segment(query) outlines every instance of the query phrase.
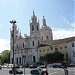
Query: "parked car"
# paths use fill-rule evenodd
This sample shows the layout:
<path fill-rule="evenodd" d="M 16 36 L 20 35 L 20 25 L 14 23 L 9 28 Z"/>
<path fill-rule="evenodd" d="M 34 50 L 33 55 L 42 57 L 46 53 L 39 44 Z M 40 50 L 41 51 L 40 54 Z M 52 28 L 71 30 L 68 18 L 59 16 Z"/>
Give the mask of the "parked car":
<path fill-rule="evenodd" d="M 53 63 L 52 66 L 54 68 L 63 68 L 63 65 L 60 63 Z"/>
<path fill-rule="evenodd" d="M 52 64 L 47 64 L 47 67 L 52 67 Z"/>
<path fill-rule="evenodd" d="M 45 65 L 42 65 L 36 68 L 39 70 L 40 74 L 41 75 L 49 75 L 48 72 L 48 71 Z"/>
<path fill-rule="evenodd" d="M 12 70 L 9 71 L 10 74 L 15 74 L 13 73 L 18 74 L 23 74 L 23 71 L 20 70 L 16 68 L 12 67 Z"/>
<path fill-rule="evenodd" d="M 29 68 L 37 68 L 39 66 L 32 64 L 34 65 L 30 65 Z"/>
<path fill-rule="evenodd" d="M 31 75 L 40 75 L 40 72 L 36 69 L 30 71 Z"/>
<path fill-rule="evenodd" d="M 46 66 L 44 65 L 40 65 L 42 66 L 38 66 L 37 68 L 46 68 Z"/>
<path fill-rule="evenodd" d="M 68 65 L 68 67 L 75 67 L 75 64 L 70 63 L 72 64 Z"/>

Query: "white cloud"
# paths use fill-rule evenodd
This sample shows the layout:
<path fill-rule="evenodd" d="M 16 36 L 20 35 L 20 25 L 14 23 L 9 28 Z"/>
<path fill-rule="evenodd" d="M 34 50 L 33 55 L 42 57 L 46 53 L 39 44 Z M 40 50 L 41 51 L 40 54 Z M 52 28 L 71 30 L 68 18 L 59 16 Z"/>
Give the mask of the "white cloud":
<path fill-rule="evenodd" d="M 66 25 L 68 25 L 74 28 L 75 28 L 75 22 L 72 22 L 63 17 L 62 18 L 62 19 Z M 71 16 L 70 18 L 74 19 L 75 18 Z"/>
<path fill-rule="evenodd" d="M 10 50 L 10 44 L 9 40 L 4 39 L 0 39 L 0 53 L 5 50 Z"/>
<path fill-rule="evenodd" d="M 75 23 L 70 23 L 71 26 L 75 28 Z M 74 28 L 74 30 L 75 30 L 75 29 Z"/>
<path fill-rule="evenodd" d="M 53 39 L 62 39 L 71 37 L 75 36 L 75 31 L 71 29 L 66 29 L 56 28 L 52 28 L 53 30 L 52 29 L 53 33 Z"/>

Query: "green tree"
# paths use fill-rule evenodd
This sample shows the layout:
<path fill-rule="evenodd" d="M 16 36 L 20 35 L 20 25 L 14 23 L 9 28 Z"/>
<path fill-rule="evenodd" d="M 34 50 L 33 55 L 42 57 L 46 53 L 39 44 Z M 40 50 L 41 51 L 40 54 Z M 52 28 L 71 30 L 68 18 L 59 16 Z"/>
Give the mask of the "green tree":
<path fill-rule="evenodd" d="M 2 55 L 0 55 L 0 64 L 2 64 Z"/>
<path fill-rule="evenodd" d="M 64 59 L 64 54 L 63 54 L 59 52 L 54 52 L 53 54 L 53 58 L 54 62 L 63 61 Z"/>
<path fill-rule="evenodd" d="M 10 51 L 6 51 L 3 53 L 1 53 L 0 58 L 1 64 L 8 63 L 10 63 Z"/>
<path fill-rule="evenodd" d="M 61 61 L 65 60 L 64 59 L 64 54 L 63 54 L 59 52 L 56 52 L 52 53 L 46 54 L 46 56 L 44 56 L 46 62 L 49 63 Z"/>
<path fill-rule="evenodd" d="M 50 54 L 46 54 L 45 59 L 45 60 L 48 64 L 49 61 L 49 63 L 53 62 L 53 53 L 48 53 Z"/>
<path fill-rule="evenodd" d="M 45 60 L 45 59 L 42 55 L 41 57 L 40 55 L 39 62 L 43 63 Z"/>

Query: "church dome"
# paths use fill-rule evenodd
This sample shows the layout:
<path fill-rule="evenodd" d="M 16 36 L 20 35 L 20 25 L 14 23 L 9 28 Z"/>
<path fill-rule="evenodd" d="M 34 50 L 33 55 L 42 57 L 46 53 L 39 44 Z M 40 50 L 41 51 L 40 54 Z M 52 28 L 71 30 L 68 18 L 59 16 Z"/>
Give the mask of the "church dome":
<path fill-rule="evenodd" d="M 53 38 L 52 29 L 46 25 L 46 21 L 43 15 L 43 25 L 40 31 L 42 41 L 43 40 L 53 40 Z"/>
<path fill-rule="evenodd" d="M 44 33 L 51 35 L 52 35 L 52 29 L 51 28 L 47 26 L 43 26 L 41 29 L 41 32 Z"/>

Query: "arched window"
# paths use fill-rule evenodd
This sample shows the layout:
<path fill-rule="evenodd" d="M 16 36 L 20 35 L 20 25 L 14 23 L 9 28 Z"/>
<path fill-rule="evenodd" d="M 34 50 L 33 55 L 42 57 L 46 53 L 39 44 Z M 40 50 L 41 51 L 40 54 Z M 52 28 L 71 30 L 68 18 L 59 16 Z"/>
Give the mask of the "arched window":
<path fill-rule="evenodd" d="M 37 25 L 37 31 L 39 29 Z"/>
<path fill-rule="evenodd" d="M 34 40 L 32 43 L 33 47 L 34 45 Z"/>
<path fill-rule="evenodd" d="M 21 56 L 19 59 L 20 65 L 21 63 Z"/>
<path fill-rule="evenodd" d="M 24 47 L 24 42 L 23 44 L 23 49 Z"/>
<path fill-rule="evenodd" d="M 18 65 L 18 57 L 16 58 L 17 62 L 16 62 Z"/>
<path fill-rule="evenodd" d="M 33 63 L 37 62 L 36 61 L 36 59 L 34 55 L 33 57 Z"/>
<path fill-rule="evenodd" d="M 32 25 L 32 31 L 34 31 L 34 25 Z"/>
<path fill-rule="evenodd" d="M 72 47 L 74 47 L 74 43 L 72 43 Z"/>

